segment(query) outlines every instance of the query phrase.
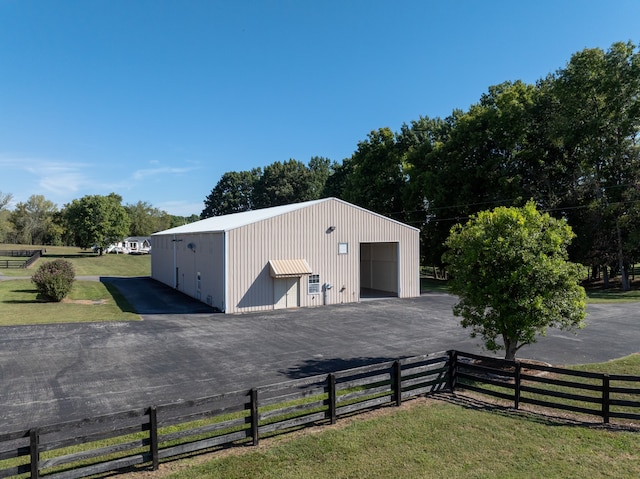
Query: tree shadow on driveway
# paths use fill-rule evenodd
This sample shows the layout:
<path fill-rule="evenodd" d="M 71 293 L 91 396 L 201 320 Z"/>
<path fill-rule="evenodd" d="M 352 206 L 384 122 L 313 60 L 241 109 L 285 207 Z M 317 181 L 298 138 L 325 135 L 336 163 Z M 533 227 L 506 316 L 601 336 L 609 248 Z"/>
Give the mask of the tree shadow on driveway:
<path fill-rule="evenodd" d="M 403 358 L 379 357 L 359 357 L 355 358 L 347 358 L 309 359 L 304 361 L 299 365 L 284 370 L 278 371 L 282 374 L 287 376 L 292 379 L 296 379 L 325 374 L 333 373 L 363 366 L 368 366 L 397 360 Z"/>

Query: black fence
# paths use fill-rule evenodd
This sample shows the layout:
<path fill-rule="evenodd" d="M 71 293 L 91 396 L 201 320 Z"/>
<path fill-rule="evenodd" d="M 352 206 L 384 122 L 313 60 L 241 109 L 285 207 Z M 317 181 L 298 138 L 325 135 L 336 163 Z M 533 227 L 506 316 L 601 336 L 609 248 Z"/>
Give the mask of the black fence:
<path fill-rule="evenodd" d="M 260 439 L 311 425 L 335 424 L 339 418 L 386 405 L 398 406 L 410 398 L 459 389 L 466 389 L 513 402 L 515 409 L 524 403 L 598 416 L 608 423 L 611 418 L 640 420 L 640 377 L 588 373 L 536 364 L 503 361 L 492 358 L 454 351 L 449 351 L 385 362 L 196 400 L 155 406 L 33 429 L 0 434 L 0 478 L 15 477 L 70 479 L 109 473 L 135 467 L 157 468 L 161 460 L 234 446 L 258 445 Z"/>
<path fill-rule="evenodd" d="M 43 250 L 0 250 L 0 268 L 8 269 L 11 268 L 27 268 L 43 255 Z M 26 260 L 21 260 L 5 259 L 11 257 L 26 257 Z"/>
<path fill-rule="evenodd" d="M 612 418 L 636 421 L 640 421 L 640 376 L 614 375 L 573 370 L 528 362 L 498 360 L 482 356 L 455 351 L 452 356 L 452 388 L 469 390 L 512 402 L 515 409 L 519 408 L 521 404 L 527 404 L 577 413 L 601 418 L 604 423 L 609 423 Z"/>
<path fill-rule="evenodd" d="M 157 468 L 160 460 L 197 452 L 235 445 L 257 445 L 261 438 L 309 425 L 335 423 L 339 417 L 387 404 L 399 405 L 406 399 L 439 391 L 446 387 L 449 368 L 449 355 L 444 352 L 366 366 L 247 390 L 218 395 L 197 400 L 149 407 L 142 409 L 0 435 L 0 478 L 18 476 L 36 478 L 72 479 L 119 470 L 142 464 Z"/>

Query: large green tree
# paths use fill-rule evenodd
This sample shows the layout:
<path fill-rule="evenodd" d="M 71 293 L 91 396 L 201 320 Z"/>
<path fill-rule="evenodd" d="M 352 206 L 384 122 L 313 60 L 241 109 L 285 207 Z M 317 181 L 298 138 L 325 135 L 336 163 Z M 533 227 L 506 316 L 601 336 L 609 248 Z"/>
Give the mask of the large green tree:
<path fill-rule="evenodd" d="M 235 213 L 252 210 L 254 207 L 254 188 L 262 173 L 261 168 L 255 168 L 251 170 L 236 172 L 235 171 L 227 172 L 223 175 L 204 201 L 205 207 L 199 216 L 203 219 L 210 217 Z"/>
<path fill-rule="evenodd" d="M 12 213 L 11 217 L 17 233 L 17 238 L 20 243 L 29 244 L 47 244 L 56 243 L 59 232 L 54 223 L 54 216 L 57 211 L 57 206 L 42 195 L 31 195 L 27 201 L 18 203 Z"/>
<path fill-rule="evenodd" d="M 411 207 L 406 209 L 423 215 L 425 222 L 421 224 L 425 260 L 431 264 L 438 265 L 444 249 L 443 244 L 452 225 L 479 211 L 501 205 L 517 205 L 523 203 L 528 182 L 524 180 L 528 161 L 530 125 L 529 112 L 533 105 L 534 87 L 520 82 L 507 82 L 490 88 L 478 103 L 471 106 L 467 112 L 455 111 L 447 119 L 422 119 L 420 125 L 414 125 L 412 131 L 424 131 L 420 143 L 408 152 L 408 170 L 410 181 L 407 190 L 411 200 Z"/>
<path fill-rule="evenodd" d="M 315 177 L 312 171 L 303 163 L 294 159 L 283 162 L 275 162 L 265 167 L 261 176 L 254 186 L 253 201 L 254 208 L 263 208 L 301 202 L 315 199 L 316 190 Z"/>
<path fill-rule="evenodd" d="M 605 273 L 610 265 L 621 271 L 623 288 L 628 288 L 626 272 L 630 263 L 636 260 L 633 227 L 637 222 L 634 217 L 637 213 L 635 206 L 640 199 L 640 151 L 638 141 L 640 137 L 640 53 L 635 45 L 630 43 L 614 43 L 609 50 L 585 49 L 573 55 L 567 65 L 552 76 L 551 85 L 556 107 L 551 121 L 554 138 L 561 147 L 567 163 L 579 165 L 580 172 L 571 188 L 575 208 L 567 210 L 566 215 L 579 236 L 577 252 L 581 261 L 604 267 Z"/>
<path fill-rule="evenodd" d="M 310 173 L 309 190 L 309 200 L 318 199 L 324 197 L 325 187 L 329 177 L 333 174 L 332 165 L 330 160 L 326 158 L 317 156 L 311 158 L 308 164 L 308 169 Z"/>
<path fill-rule="evenodd" d="M 103 250 L 111 244 L 120 241 L 129 234 L 130 220 L 125 208 L 121 204 L 122 198 L 114 192 L 106 196 L 98 195 L 88 195 L 78 199 L 74 199 L 71 203 L 66 205 L 64 211 L 64 216 L 68 230 L 72 235 L 74 244 L 82 248 L 97 246 L 102 254 Z"/>
<path fill-rule="evenodd" d="M 155 208 L 147 202 L 139 201 L 137 203 L 124 205 L 130 220 L 130 227 L 129 236 L 148 236 L 153 233 L 170 228 L 171 219 L 167 212 Z"/>
<path fill-rule="evenodd" d="M 343 194 L 343 199 L 381 214 L 400 220 L 405 220 L 403 201 L 403 196 L 407 178 L 404 161 L 404 152 L 398 146 L 396 142 L 396 136 L 388 127 L 370 132 L 367 139 L 358 143 L 358 148 L 349 161 L 350 173 L 346 179 Z"/>
<path fill-rule="evenodd" d="M 473 215 L 466 224 L 453 227 L 445 245 L 450 249 L 443 255 L 452 277 L 449 284 L 451 292 L 459 296 L 459 301 L 454 307 L 454 315 L 462 317 L 461 326 L 471 329 L 471 337 L 481 336 L 490 351 L 505 350 L 505 359 L 513 360 L 520 347 L 536 342 L 536 337 L 551 327 L 566 329 L 583 326 L 586 305 L 584 289 L 579 285 L 582 267 L 569 261 L 567 249 L 575 234 L 565 222 L 540 213 L 531 201 L 522 207 L 500 207 Z"/>

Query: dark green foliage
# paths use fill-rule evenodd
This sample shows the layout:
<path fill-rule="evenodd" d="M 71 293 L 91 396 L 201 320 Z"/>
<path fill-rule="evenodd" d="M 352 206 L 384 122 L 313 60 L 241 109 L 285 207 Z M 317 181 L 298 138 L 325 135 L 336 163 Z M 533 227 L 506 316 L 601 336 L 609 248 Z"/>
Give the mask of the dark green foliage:
<path fill-rule="evenodd" d="M 236 172 L 232 171 L 224 174 L 204 201 L 205 207 L 201 213 L 200 218 L 205 218 L 242 212 L 251 210 L 318 199 L 326 196 L 325 187 L 334 170 L 329 160 L 321 157 L 312 157 L 307 165 L 293 159 L 283 162 L 275 162 L 262 168 L 255 168 L 249 171 Z"/>
<path fill-rule="evenodd" d="M 567 248 L 574 236 L 566 222 L 538 212 L 533 202 L 528 202 L 523 208 L 500 207 L 473 215 L 465 225 L 454 225 L 446 244 L 450 248 L 443 257 L 452 275 L 449 285 L 449 290 L 460 298 L 454 309 L 454 315 L 462 317 L 461 325 L 472 330 L 471 336 L 481 336 L 487 349 L 493 351 L 504 349 L 506 359 L 514 360 L 518 348 L 535 342 L 537 336 L 544 333 L 548 327 L 567 329 L 582 327 L 585 316 L 585 291 L 579 284 L 581 277 L 581 268 L 568 260 Z"/>
<path fill-rule="evenodd" d="M 205 218 L 248 211 L 253 209 L 253 194 L 255 185 L 262 173 L 261 168 L 255 168 L 249 171 L 233 172 L 228 172 L 223 175 L 211 192 L 204 201 L 205 207 L 201 213 L 200 218 Z"/>
<path fill-rule="evenodd" d="M 72 235 L 74 244 L 83 248 L 89 248 L 95 245 L 99 247 L 101 251 L 113 243 L 120 241 L 128 235 L 131 222 L 127 211 L 121 204 L 122 198 L 114 192 L 107 196 L 95 195 L 88 195 L 78 200 L 74 199 L 64 210 L 64 218 L 70 235 Z"/>
<path fill-rule="evenodd" d="M 60 302 L 71 290 L 75 276 L 75 272 L 73 266 L 70 262 L 63 259 L 57 259 L 41 265 L 32 277 L 32 281 L 35 285 L 42 298 L 49 301 Z"/>
<path fill-rule="evenodd" d="M 556 218 L 565 218 L 577 236 L 569 251 L 571 259 L 599 270 L 621 273 L 623 287 L 627 289 L 626 272 L 640 257 L 640 53 L 637 44 L 617 42 L 608 49 L 585 49 L 572 55 L 567 65 L 531 84 L 520 81 L 508 81 L 492 86 L 467 111 L 455 110 L 445 119 L 424 117 L 402 126 L 399 133 L 385 127 L 371 131 L 351 156 L 340 163 L 314 157 L 308 166 L 294 160 L 273 163 L 247 181 L 237 173 L 226 173 L 205 203 L 204 217 L 334 196 L 420 228 L 423 265 L 440 266 L 445 241 L 452 226 L 481 211 L 501 206 L 520 207 L 530 200 Z"/>
<path fill-rule="evenodd" d="M 130 219 L 130 225 L 129 236 L 148 236 L 156 232 L 165 230 L 171 227 L 171 218 L 169 214 L 154 207 L 147 202 L 139 201 L 134 204 L 128 204 L 124 207 Z"/>

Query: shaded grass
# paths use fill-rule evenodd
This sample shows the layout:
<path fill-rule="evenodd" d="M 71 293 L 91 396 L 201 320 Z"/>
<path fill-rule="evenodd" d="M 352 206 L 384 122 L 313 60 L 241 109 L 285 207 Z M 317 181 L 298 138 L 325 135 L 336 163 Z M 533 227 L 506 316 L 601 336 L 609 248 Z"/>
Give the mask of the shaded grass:
<path fill-rule="evenodd" d="M 110 288 L 101 282 L 89 281 L 75 281 L 72 289 L 67 298 L 69 302 L 56 303 L 52 302 L 43 302 L 38 299 L 38 294 L 32 282 L 26 278 L 0 282 L 0 325 L 21 325 L 72 322 L 81 322 L 125 320 L 140 320 L 139 315 L 135 314 L 131 306 L 114 288 Z"/>
<path fill-rule="evenodd" d="M 612 303 L 635 302 L 640 302 L 640 289 L 633 289 L 629 291 L 623 291 L 618 287 L 604 289 L 600 287 L 595 287 L 587 285 L 585 289 L 587 297 L 587 303 L 595 304 L 598 303 Z M 449 293 L 447 280 L 442 280 L 431 277 L 420 277 L 420 289 L 421 293 L 437 292 L 440 293 Z"/>
<path fill-rule="evenodd" d="M 435 279 L 430 277 L 420 277 L 420 289 L 421 293 L 434 292 L 444 293 L 448 293 L 448 281 L 444 280 Z"/>
<path fill-rule="evenodd" d="M 640 290 L 623 291 L 619 288 L 600 289 L 598 288 L 585 288 L 588 299 L 588 303 L 609 303 L 632 302 L 640 301 Z"/>

